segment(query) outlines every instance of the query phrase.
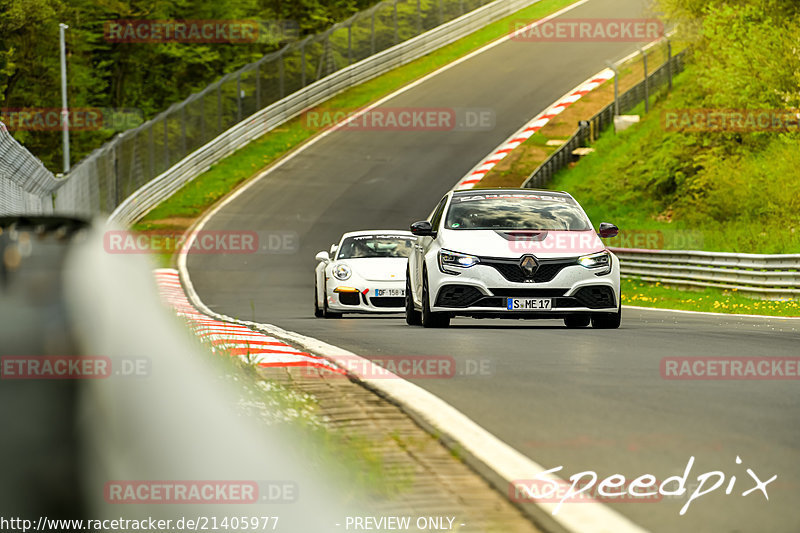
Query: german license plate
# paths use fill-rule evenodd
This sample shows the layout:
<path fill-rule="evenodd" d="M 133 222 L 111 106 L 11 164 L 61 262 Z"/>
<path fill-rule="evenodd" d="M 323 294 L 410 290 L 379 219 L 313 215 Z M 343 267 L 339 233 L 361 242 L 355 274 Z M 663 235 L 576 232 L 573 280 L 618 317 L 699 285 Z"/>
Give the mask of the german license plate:
<path fill-rule="evenodd" d="M 393 289 L 374 289 L 374 297 L 405 297 L 405 290 L 401 288 L 397 289 L 391 288 Z"/>
<path fill-rule="evenodd" d="M 552 299 L 548 298 L 507 298 L 507 310 L 512 311 L 537 311 L 550 310 L 552 307 Z"/>

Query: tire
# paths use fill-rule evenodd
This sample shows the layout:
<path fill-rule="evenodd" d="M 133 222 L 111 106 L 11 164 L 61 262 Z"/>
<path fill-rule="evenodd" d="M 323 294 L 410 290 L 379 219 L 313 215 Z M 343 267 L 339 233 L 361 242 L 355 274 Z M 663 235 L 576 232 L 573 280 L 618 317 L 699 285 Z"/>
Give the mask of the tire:
<path fill-rule="evenodd" d="M 564 318 L 564 323 L 567 328 L 579 328 L 588 326 L 590 323 L 590 315 L 572 315 Z"/>
<path fill-rule="evenodd" d="M 621 323 L 621 300 L 616 313 L 600 313 L 592 315 L 591 321 L 593 328 L 602 329 L 618 329 Z"/>
<path fill-rule="evenodd" d="M 423 277 L 423 284 L 422 305 L 421 320 L 423 328 L 449 328 L 450 318 L 449 314 L 442 312 L 432 312 L 430 308 L 430 302 L 427 278 L 427 273 L 425 273 Z"/>
<path fill-rule="evenodd" d="M 320 308 L 318 304 L 318 297 L 317 299 L 318 288 L 316 283 L 315 281 L 314 294 L 314 315 L 316 318 L 320 318 L 323 316 L 323 312 Z"/>
<path fill-rule="evenodd" d="M 409 271 L 407 269 L 406 276 L 405 303 L 405 311 L 406 323 L 411 326 L 418 326 L 422 324 L 421 319 L 421 313 L 414 308 L 413 299 L 411 292 Z"/>

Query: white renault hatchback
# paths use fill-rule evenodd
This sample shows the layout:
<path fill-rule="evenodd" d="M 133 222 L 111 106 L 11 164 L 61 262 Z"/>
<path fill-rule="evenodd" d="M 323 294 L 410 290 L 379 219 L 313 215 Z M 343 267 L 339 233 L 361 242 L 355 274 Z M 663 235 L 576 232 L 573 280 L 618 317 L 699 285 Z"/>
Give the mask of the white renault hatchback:
<path fill-rule="evenodd" d="M 409 231 L 393 230 L 345 232 L 339 243 L 331 246 L 330 252 L 322 251 L 315 256 L 318 262 L 315 272 L 315 296 L 314 311 L 316 317 L 337 318 L 343 313 L 395 313 L 404 311 L 405 279 L 408 257 L 412 251 L 416 239 Z"/>
<path fill-rule="evenodd" d="M 567 327 L 583 327 L 591 324 L 596 328 L 618 328 L 621 320 L 620 281 L 619 261 L 599 239 L 616 236 L 618 229 L 612 224 L 603 223 L 596 234 L 586 213 L 572 196 L 564 192 L 523 189 L 481 189 L 450 192 L 444 197 L 428 219 L 412 224 L 411 231 L 418 238 L 408 262 L 405 296 L 406 320 L 408 324 L 429 327 L 448 327 L 451 317 L 538 319 L 543 318 L 563 319 Z"/>

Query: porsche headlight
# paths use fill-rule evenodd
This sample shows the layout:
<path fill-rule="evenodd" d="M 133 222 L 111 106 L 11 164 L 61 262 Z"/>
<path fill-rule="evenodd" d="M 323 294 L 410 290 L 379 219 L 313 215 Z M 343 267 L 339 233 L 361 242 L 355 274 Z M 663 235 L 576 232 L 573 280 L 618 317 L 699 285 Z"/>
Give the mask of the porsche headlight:
<path fill-rule="evenodd" d="M 350 268 L 345 264 L 338 264 L 333 267 L 332 272 L 335 277 L 340 280 L 346 280 L 351 277 L 352 272 Z"/>
<path fill-rule="evenodd" d="M 588 269 L 595 270 L 595 274 L 599 275 L 606 274 L 611 271 L 611 254 L 607 251 L 603 251 L 603 252 L 582 256 L 578 259 L 578 263 L 582 266 Z"/>
<path fill-rule="evenodd" d="M 450 267 L 467 268 L 473 266 L 479 262 L 478 257 L 466 254 L 459 253 L 446 250 L 441 250 L 438 252 L 439 266 L 441 271 L 445 273 L 454 274 L 459 274 L 460 272 L 455 270 L 451 270 Z"/>

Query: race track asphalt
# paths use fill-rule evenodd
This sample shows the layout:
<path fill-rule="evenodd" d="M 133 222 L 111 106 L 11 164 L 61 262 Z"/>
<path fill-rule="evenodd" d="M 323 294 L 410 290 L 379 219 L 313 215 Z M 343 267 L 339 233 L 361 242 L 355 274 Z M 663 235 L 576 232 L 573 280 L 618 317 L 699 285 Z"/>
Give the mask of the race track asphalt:
<path fill-rule="evenodd" d="M 271 324 L 308 335 L 362 355 L 451 355 L 467 373 L 446 379 L 418 379 L 416 383 L 445 400 L 504 441 L 548 469 L 563 465 L 562 478 L 589 469 L 604 477 L 618 472 L 632 478 L 651 473 L 659 479 L 683 473 L 690 456 L 696 457 L 690 483 L 701 473 L 716 470 L 738 478 L 731 496 L 720 489 L 695 501 L 684 516 L 678 515 L 685 499 L 668 499 L 658 503 L 618 503 L 611 506 L 646 529 L 659 532 L 798 532 L 800 524 L 796 503 L 800 490 L 800 425 L 796 422 L 800 404 L 797 381 L 678 381 L 661 379 L 660 362 L 666 356 L 798 356 L 800 321 L 721 317 L 626 308 L 621 330 L 566 330 L 560 321 L 509 321 L 457 319 L 448 331 L 406 327 L 402 317 L 315 319 L 312 314 L 314 256 L 349 230 L 405 228 L 413 221 L 426 217 L 441 197 L 478 161 L 534 115 L 614 60 L 636 50 L 637 43 L 533 42 L 507 41 L 442 73 L 383 104 L 387 107 L 491 110 L 494 127 L 452 131 L 336 131 L 260 178 L 207 222 L 206 230 L 258 231 L 261 236 L 292 234 L 300 246 L 285 253 L 233 254 L 191 254 L 188 259 L 189 276 L 202 301 L 213 310 L 234 317 Z M 567 14 L 566 18 L 637 17 L 647 12 L 641 0 L 592 0 Z M 768 486 L 769 502 L 758 492 L 740 496 L 752 486 L 746 467 L 764 480 L 777 473 L 779 479 Z"/>

